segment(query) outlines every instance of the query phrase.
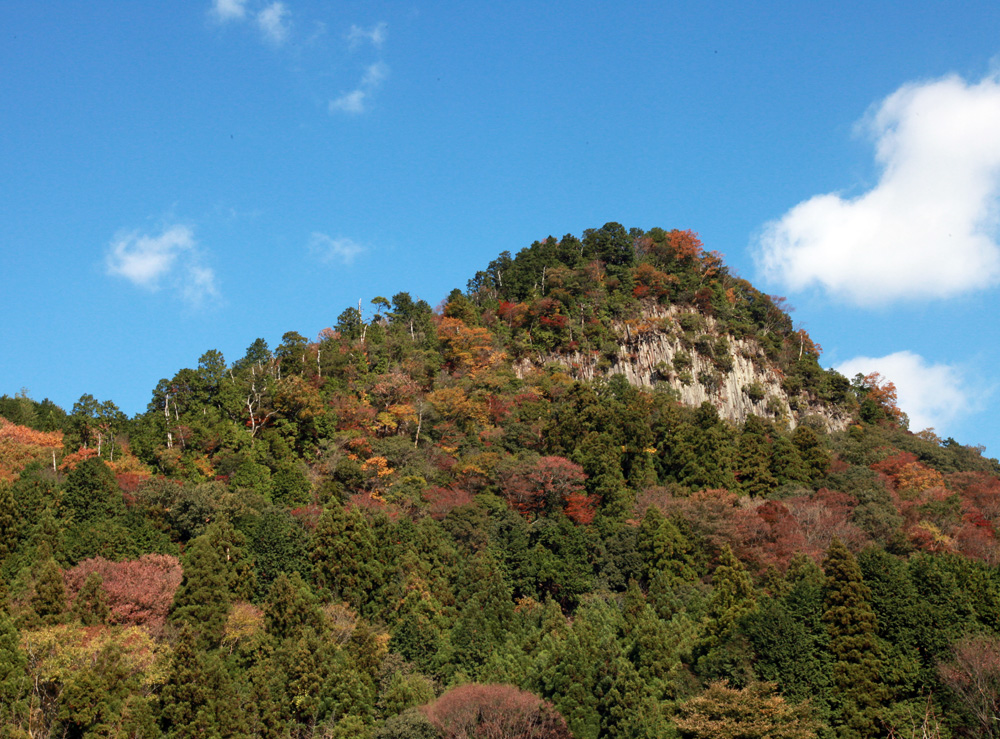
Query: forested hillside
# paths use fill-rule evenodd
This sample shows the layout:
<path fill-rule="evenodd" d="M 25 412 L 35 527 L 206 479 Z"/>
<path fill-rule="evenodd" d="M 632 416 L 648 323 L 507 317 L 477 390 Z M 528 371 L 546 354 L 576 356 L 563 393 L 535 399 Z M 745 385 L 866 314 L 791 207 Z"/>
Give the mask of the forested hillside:
<path fill-rule="evenodd" d="M 289 330 L 273 349 L 260 338 L 233 362 L 212 349 L 153 388 L 147 411 L 128 419 L 111 400 L 85 395 L 68 411 L 19 393 L 0 402 L 0 737 L 684 737 L 1000 737 L 1000 641 L 1000 465 L 977 448 L 908 427 L 889 380 L 876 376 L 845 378 L 820 366 L 820 347 L 783 311 L 783 302 L 737 277 L 689 231 L 631 230 L 612 224 L 502 254 L 435 309 L 405 292 L 349 307 L 313 340 Z"/>

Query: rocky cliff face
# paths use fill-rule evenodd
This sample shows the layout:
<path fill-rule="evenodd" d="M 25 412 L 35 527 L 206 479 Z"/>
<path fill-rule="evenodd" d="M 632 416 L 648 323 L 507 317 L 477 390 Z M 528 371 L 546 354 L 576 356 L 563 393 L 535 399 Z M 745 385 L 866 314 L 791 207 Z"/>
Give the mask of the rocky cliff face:
<path fill-rule="evenodd" d="M 631 384 L 644 387 L 669 387 L 683 404 L 694 406 L 709 400 L 723 417 L 740 424 L 750 415 L 784 421 L 793 429 L 806 415 L 821 418 L 828 431 L 844 430 L 851 421 L 849 414 L 804 393 L 791 398 L 783 388 L 780 374 L 768 360 L 763 349 L 756 341 L 720 336 L 713 318 L 689 313 L 672 306 L 668 308 L 648 308 L 639 319 L 616 323 L 617 353 L 612 357 L 597 353 L 552 354 L 522 360 L 514 366 L 519 376 L 551 362 L 564 365 L 575 379 L 587 380 L 621 373 Z"/>

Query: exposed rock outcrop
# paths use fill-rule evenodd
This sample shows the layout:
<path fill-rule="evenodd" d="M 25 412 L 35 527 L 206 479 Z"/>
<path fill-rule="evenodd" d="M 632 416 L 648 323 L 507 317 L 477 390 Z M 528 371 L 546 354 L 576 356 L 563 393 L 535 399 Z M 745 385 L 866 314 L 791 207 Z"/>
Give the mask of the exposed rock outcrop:
<path fill-rule="evenodd" d="M 514 366 L 519 377 L 552 361 L 565 366 L 574 378 L 584 380 L 620 374 L 631 384 L 644 387 L 669 387 L 681 403 L 695 407 L 707 400 L 715 406 L 722 417 L 740 424 L 750 415 L 783 420 L 793 429 L 805 416 L 818 416 L 829 431 L 843 430 L 851 421 L 847 412 L 803 393 L 791 398 L 782 386 L 782 377 L 768 360 L 762 347 L 756 341 L 720 335 L 713 318 L 689 313 L 674 306 L 663 308 L 657 307 L 645 309 L 640 319 L 616 323 L 617 353 L 612 357 L 598 352 L 542 355 L 523 359 Z M 691 331 L 690 324 L 697 324 L 697 331 Z"/>

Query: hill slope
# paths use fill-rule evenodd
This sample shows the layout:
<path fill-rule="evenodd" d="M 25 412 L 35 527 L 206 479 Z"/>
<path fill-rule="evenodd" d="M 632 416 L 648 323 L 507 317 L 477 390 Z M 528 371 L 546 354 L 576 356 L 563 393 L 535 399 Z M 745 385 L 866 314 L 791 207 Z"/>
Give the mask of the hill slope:
<path fill-rule="evenodd" d="M 874 737 L 923 725 L 943 736 L 986 736 L 993 730 L 967 686 L 996 679 L 1000 640 L 1000 465 L 972 447 L 908 431 L 889 387 L 875 378 L 847 379 L 819 367 L 819 349 L 772 299 L 730 273 L 691 233 L 606 226 L 502 255 L 436 310 L 404 293 L 372 299 L 368 315 L 350 307 L 313 341 L 290 330 L 273 351 L 261 338 L 233 363 L 213 349 L 155 386 L 147 411 L 127 420 L 111 401 L 85 396 L 67 413 L 20 396 L 0 402 L 0 724 L 38 735 L 102 735 L 112 725 L 133 736 L 443 737 L 492 730 L 583 738 L 741 735 Z"/>

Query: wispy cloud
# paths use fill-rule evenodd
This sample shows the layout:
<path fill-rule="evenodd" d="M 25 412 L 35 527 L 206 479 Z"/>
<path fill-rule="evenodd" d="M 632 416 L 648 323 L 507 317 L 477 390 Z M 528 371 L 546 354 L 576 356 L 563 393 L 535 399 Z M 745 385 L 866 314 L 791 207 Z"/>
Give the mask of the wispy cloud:
<path fill-rule="evenodd" d="M 960 370 L 955 365 L 941 364 L 930 364 L 919 355 L 905 350 L 881 357 L 856 357 L 841 364 L 834 369 L 849 378 L 861 373 L 866 375 L 872 372 L 877 372 L 896 386 L 898 406 L 909 416 L 911 430 L 917 431 L 928 428 L 945 429 L 952 423 L 973 409 L 973 393 Z"/>
<path fill-rule="evenodd" d="M 382 62 L 377 62 L 367 67 L 357 88 L 344 94 L 329 103 L 330 112 L 343 112 L 351 114 L 362 114 L 368 109 L 368 102 L 375 92 L 379 89 L 389 73 L 388 67 Z"/>
<path fill-rule="evenodd" d="M 258 26 L 265 38 L 272 43 L 280 45 L 287 39 L 290 28 L 290 12 L 283 2 L 273 2 L 257 13 L 256 20 Z"/>
<path fill-rule="evenodd" d="M 247 0 L 214 0 L 212 8 L 212 14 L 221 22 L 226 22 L 236 20 L 242 20 L 246 14 L 246 4 Z"/>
<path fill-rule="evenodd" d="M 338 262 L 345 265 L 352 263 L 357 256 L 365 251 L 364 247 L 351 239 L 343 237 L 333 238 L 321 232 L 313 232 L 310 237 L 308 244 L 308 250 L 315 258 L 324 263 Z"/>
<path fill-rule="evenodd" d="M 859 197 L 845 198 L 837 194 L 818 195 L 796 206 L 779 219 L 766 225 L 758 242 L 758 259 L 766 275 L 798 290 L 817 283 L 833 294 L 861 306 L 912 298 L 943 298 L 1000 283 L 1000 247 L 996 244 L 1000 222 L 1000 76 L 994 74 L 973 85 L 956 76 L 905 85 L 872 108 L 856 129 L 873 137 L 880 178 L 876 186 Z"/>
<path fill-rule="evenodd" d="M 184 225 L 175 225 L 163 230 L 161 234 L 153 236 L 133 231 L 119 233 L 109 246 L 105 260 L 107 274 L 125 279 L 138 287 L 154 292 L 164 287 L 175 291 L 189 304 L 196 306 L 219 295 L 213 270 L 203 264 L 200 250 L 190 228 Z"/>
<path fill-rule="evenodd" d="M 386 22 L 380 22 L 367 29 L 360 27 L 356 25 L 352 25 L 346 37 L 351 47 L 355 48 L 359 45 L 365 42 L 369 42 L 377 49 L 381 48 L 386 38 L 387 26 Z"/>
<path fill-rule="evenodd" d="M 354 114 L 361 114 L 366 110 L 365 102 L 367 95 L 366 91 L 359 89 L 355 89 L 331 101 L 329 105 L 331 112 L 339 111 Z"/>

